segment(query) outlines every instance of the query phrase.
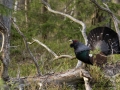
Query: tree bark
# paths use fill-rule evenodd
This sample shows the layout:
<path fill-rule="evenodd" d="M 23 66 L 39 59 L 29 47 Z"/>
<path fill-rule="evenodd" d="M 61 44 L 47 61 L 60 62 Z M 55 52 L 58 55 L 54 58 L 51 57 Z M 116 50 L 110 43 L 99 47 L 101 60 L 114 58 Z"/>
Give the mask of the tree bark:
<path fill-rule="evenodd" d="M 119 43 L 120 41 L 120 35 L 119 24 L 120 22 L 114 14 L 109 8 L 107 5 L 108 4 L 103 3 L 103 4 L 105 7 L 100 6 L 97 2 L 96 0 L 91 0 L 98 8 L 106 12 L 112 17 L 114 24 L 115 28 L 119 38 Z"/>
<path fill-rule="evenodd" d="M 10 43 L 10 33 L 11 23 L 10 16 L 11 16 L 9 12 L 9 15 L 5 16 L 1 15 L 0 20 L 3 26 L 0 27 L 6 27 L 4 29 L 4 33 L 3 31 L 5 38 L 3 49 L 2 56 L 1 60 L 3 64 L 2 77 L 4 81 L 7 81 L 9 78 L 8 71 L 8 67 L 10 60 L 9 54 L 10 52 L 9 53 Z M 14 0 L 0 0 L 1 4 L 2 4 L 6 7 L 11 9 L 12 8 L 12 4 L 13 2 L 12 1 Z M 7 11 L 6 12 L 7 14 Z"/>

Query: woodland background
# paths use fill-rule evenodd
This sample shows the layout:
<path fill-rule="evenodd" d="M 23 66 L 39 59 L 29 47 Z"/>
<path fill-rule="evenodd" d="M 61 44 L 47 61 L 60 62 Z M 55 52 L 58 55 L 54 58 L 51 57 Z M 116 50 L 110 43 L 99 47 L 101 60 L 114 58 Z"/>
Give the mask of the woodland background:
<path fill-rule="evenodd" d="M 58 55 L 69 55 L 74 56 L 74 54 L 73 50 L 69 46 L 69 40 L 72 39 L 77 39 L 84 43 L 84 40 L 82 36 L 80 31 L 81 25 L 78 24 L 63 16 L 49 12 L 41 2 L 40 0 L 5 0 L 6 1 L 10 1 L 7 3 L 12 3 L 12 8 L 7 8 L 1 4 L 0 5 L 0 11 L 1 15 L 6 16 L 12 15 L 11 16 L 12 18 L 26 38 L 27 43 L 28 42 L 32 42 L 32 38 L 34 38 L 40 41 L 46 45 Z M 106 26 L 110 27 L 114 30 L 115 30 L 113 22 L 111 16 L 106 12 L 101 10 L 94 5 L 91 1 L 92 0 L 44 0 L 47 2 L 51 5 L 52 9 L 68 14 L 74 17 L 79 20 L 83 21 L 86 25 L 86 33 L 87 33 L 92 29 L 99 26 Z M 30 55 L 29 54 L 24 43 L 23 39 L 16 29 L 12 23 L 11 22 L 10 39 L 10 54 L 9 52 L 10 59 L 8 72 L 10 77 L 17 77 L 17 76 L 19 72 L 21 77 L 29 76 L 33 76 L 37 75 L 36 67 L 35 66 Z M 40 45 L 36 43 L 32 43 L 34 44 L 29 45 L 29 47 L 34 56 L 38 62 L 38 64 L 40 67 L 41 74 L 44 75 L 50 73 L 61 72 L 65 71 L 69 69 L 75 68 L 77 62 L 77 58 L 72 60 L 68 58 L 65 58 L 54 60 L 54 56 L 50 53 L 44 48 Z M 107 81 L 102 77 L 101 72 L 98 68 L 94 67 L 91 68 L 91 73 L 94 78 L 95 82 L 96 83 L 92 86 L 94 90 L 108 90 L 109 84 L 108 86 L 108 81 Z M 108 3 L 107 4 L 112 12 L 114 13 L 116 17 L 120 20 L 120 0 L 97 0 L 97 1 L 102 7 L 104 3 Z M 70 86 L 56 87 L 51 86 L 48 90 L 71 90 Z M 33 83 L 32 82 L 32 86 L 26 87 L 26 90 L 36 90 L 37 84 Z M 116 83 L 117 89 L 118 90 L 120 90 L 120 78 L 119 76 L 116 80 L 117 84 Z M 78 90 L 84 90 L 84 85 L 80 83 Z M 2 86 L 4 82 L 3 82 L 1 78 L 0 85 L 1 86 Z M 2 68 L 2 62 L 0 62 L 1 67 L 0 68 Z M 120 57 L 118 55 L 117 59 L 119 60 Z M 14 84 L 11 89 L 15 87 Z M 1 3 L 3 1 L 1 0 L 0 0 Z M 1 71 L 0 71 L 1 74 L 3 72 Z"/>

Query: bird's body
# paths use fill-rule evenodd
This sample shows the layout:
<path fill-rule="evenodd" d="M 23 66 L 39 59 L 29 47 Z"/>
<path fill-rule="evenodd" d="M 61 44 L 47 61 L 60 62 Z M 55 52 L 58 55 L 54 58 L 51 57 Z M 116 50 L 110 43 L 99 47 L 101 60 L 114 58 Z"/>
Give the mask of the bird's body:
<path fill-rule="evenodd" d="M 108 61 L 106 61 L 106 56 L 112 54 L 116 54 L 120 53 L 119 41 L 117 33 L 111 29 L 107 27 L 98 27 L 94 29 L 90 31 L 90 32 L 87 37 L 88 37 L 88 41 L 87 45 L 85 45 L 82 43 L 76 40 L 72 40 L 72 44 L 71 42 L 70 47 L 74 48 L 74 51 L 77 59 L 78 59 L 85 63 L 90 64 L 95 64 L 93 63 L 99 64 L 103 64 Z M 94 52 L 92 56 L 90 54 L 91 51 Z"/>
<path fill-rule="evenodd" d="M 92 61 L 90 60 L 89 53 L 91 51 L 87 50 L 85 51 L 84 51 L 76 53 L 76 57 L 80 59 L 78 60 L 81 60 L 85 63 L 92 64 Z"/>
<path fill-rule="evenodd" d="M 78 40 L 73 40 L 73 43 L 69 46 L 71 47 L 75 48 L 74 49 L 75 54 L 77 59 L 78 59 L 85 63 L 92 64 L 89 60 L 89 56 L 90 48 L 82 43 L 77 41 Z"/>

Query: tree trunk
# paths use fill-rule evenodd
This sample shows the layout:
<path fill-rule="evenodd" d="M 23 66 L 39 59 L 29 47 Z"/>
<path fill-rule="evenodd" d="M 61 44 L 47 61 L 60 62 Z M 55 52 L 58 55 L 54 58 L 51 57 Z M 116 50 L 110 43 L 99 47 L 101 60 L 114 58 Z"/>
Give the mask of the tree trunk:
<path fill-rule="evenodd" d="M 28 15 L 27 11 L 28 13 L 28 8 L 29 0 L 25 0 L 25 5 L 24 3 L 25 7 L 25 17 L 26 27 L 28 27 Z"/>
<path fill-rule="evenodd" d="M 9 54 L 10 42 L 10 30 L 11 26 L 10 13 L 8 14 L 10 15 L 5 16 L 1 15 L 0 20 L 3 24 L 2 28 L 4 26 L 5 27 L 4 32 L 5 39 L 3 49 L 2 55 L 2 59 L 1 60 L 3 64 L 2 77 L 4 81 L 7 81 L 9 78 L 8 71 L 8 67 L 10 60 Z M 8 8 L 12 8 L 12 2 L 13 4 L 12 0 L 0 0 L 1 4 L 2 4 L 6 7 Z M 7 11 L 6 12 L 7 14 Z"/>
<path fill-rule="evenodd" d="M 49 33 L 47 31 L 43 31 L 42 36 L 42 37 L 45 41 L 48 37 L 47 34 Z M 48 11 L 47 10 L 45 6 L 43 4 L 42 8 L 41 13 L 44 14 Z M 43 19 L 43 23 L 46 23 L 47 21 L 47 19 Z M 43 0 L 46 2 L 48 2 L 48 0 Z M 44 18 L 45 18 L 45 17 L 44 16 Z M 47 33 L 46 34 L 46 32 L 47 32 Z"/>
<path fill-rule="evenodd" d="M 20 90 L 21 90 L 20 88 L 22 88 L 26 86 L 27 87 L 28 85 L 28 88 L 30 84 L 33 83 L 37 83 L 39 87 L 39 90 L 45 90 L 52 86 L 52 87 L 59 86 L 59 87 L 64 85 L 68 85 L 72 86 L 76 85 L 75 86 L 79 84 L 84 84 L 83 82 L 85 82 L 85 88 L 87 88 L 84 90 L 91 90 L 90 84 L 89 83 L 92 79 L 92 78 L 89 73 L 89 72 L 81 68 L 77 68 L 79 69 L 72 69 L 65 72 L 55 73 L 49 73 L 43 76 L 31 77 L 27 77 L 15 78 L 11 78 L 12 84 L 14 81 L 14 83 L 17 87 L 15 88 L 18 88 L 17 84 L 18 85 L 20 86 L 19 89 Z"/>

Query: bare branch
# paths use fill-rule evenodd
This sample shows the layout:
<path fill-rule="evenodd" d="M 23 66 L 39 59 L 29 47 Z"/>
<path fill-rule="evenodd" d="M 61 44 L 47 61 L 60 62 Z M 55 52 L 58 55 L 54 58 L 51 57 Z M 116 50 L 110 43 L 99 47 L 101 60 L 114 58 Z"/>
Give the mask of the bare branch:
<path fill-rule="evenodd" d="M 22 37 L 25 45 L 29 53 L 30 54 L 35 65 L 36 66 L 38 75 L 42 75 L 40 73 L 40 69 L 38 63 L 36 59 L 33 55 L 28 46 L 28 44 L 26 39 L 23 33 L 22 33 L 17 25 L 13 20 L 12 18 L 12 21 L 14 26 L 18 32 Z"/>
<path fill-rule="evenodd" d="M 44 44 L 36 39 L 33 39 L 34 42 L 36 42 L 48 50 L 48 52 L 52 53 L 55 57 L 56 59 L 58 57 L 56 53 L 55 53 Z"/>
<path fill-rule="evenodd" d="M 112 14 L 112 12 L 108 6 L 107 4 L 103 3 L 104 6 L 106 6 L 106 8 L 109 12 L 110 14 L 111 12 L 111 16 L 112 16 L 115 27 L 116 30 L 120 37 L 120 34 L 118 33 L 120 33 L 118 25 L 119 22 L 120 24 L 120 22 L 114 14 L 113 12 Z"/>
<path fill-rule="evenodd" d="M 77 58 L 75 56 L 73 57 L 69 55 L 61 55 L 57 57 L 52 60 L 56 60 L 61 58 L 65 58 L 74 59 Z"/>
<path fill-rule="evenodd" d="M 36 42 L 42 46 L 47 50 L 48 50 L 48 52 L 52 54 L 55 58 L 52 60 L 56 60 L 62 58 L 68 58 L 72 59 L 76 58 L 69 55 L 61 55 L 59 56 L 54 52 L 47 46 L 38 40 L 37 39 L 33 39 L 33 42 L 28 42 L 28 44 L 34 44 L 32 43 Z"/>
<path fill-rule="evenodd" d="M 82 27 L 81 31 L 86 44 L 87 44 L 87 40 L 86 31 L 86 25 L 81 21 L 80 21 L 77 19 L 67 14 L 57 11 L 53 10 L 48 3 L 43 0 L 42 1 L 42 3 L 47 6 L 45 7 L 51 12 L 57 14 L 61 14 L 59 15 L 65 16 L 75 22 L 81 25 Z"/>
<path fill-rule="evenodd" d="M 107 4 L 103 3 L 103 4 L 106 8 L 103 7 L 99 5 L 96 1 L 97 0 L 91 0 L 98 8 L 109 13 L 111 16 L 113 20 L 116 31 L 119 37 L 119 42 L 120 40 L 120 30 L 118 25 L 120 22 L 114 14 L 113 12 L 112 14 L 112 12 L 109 8 Z"/>

